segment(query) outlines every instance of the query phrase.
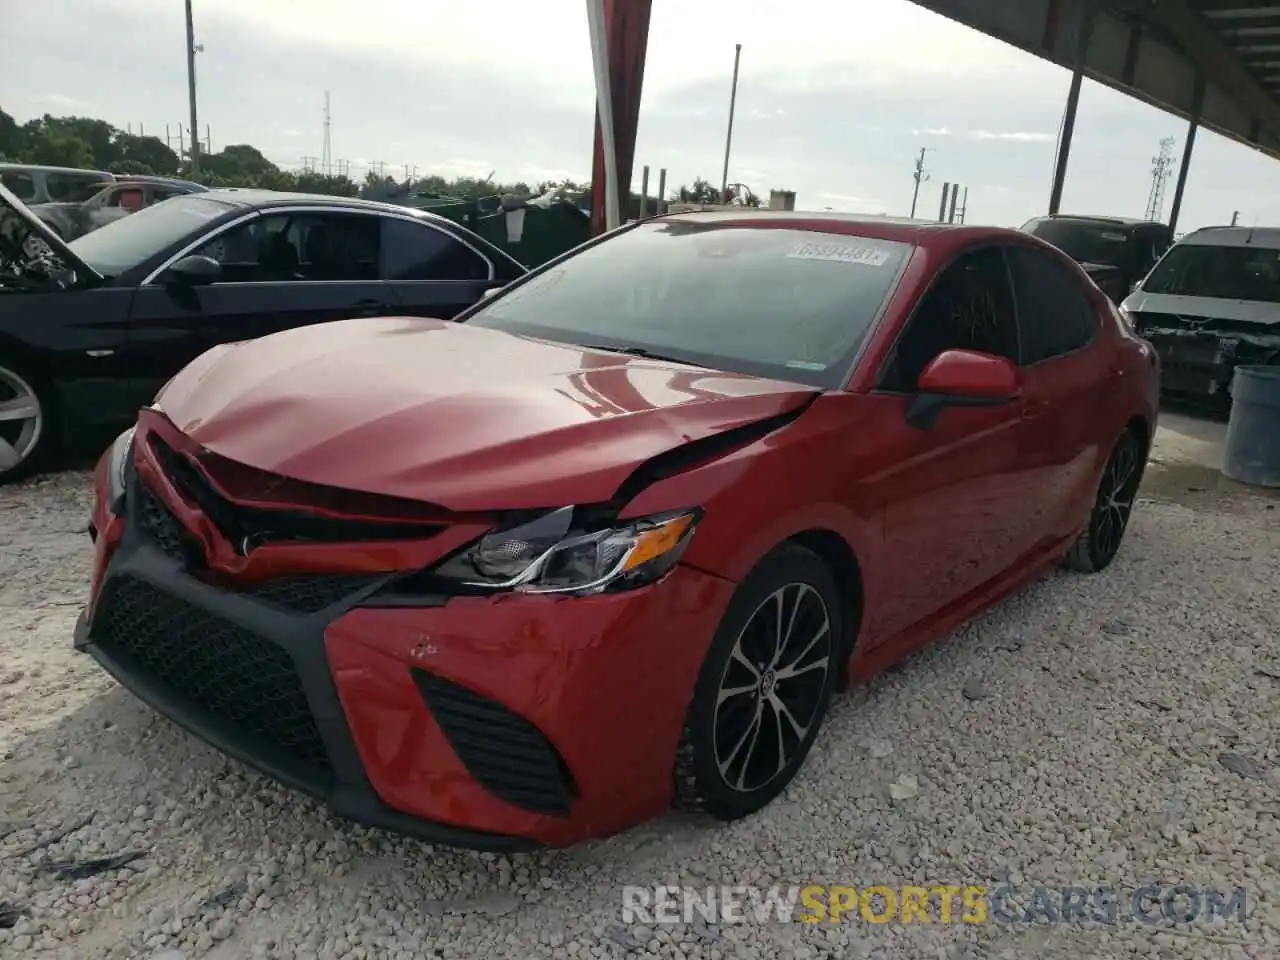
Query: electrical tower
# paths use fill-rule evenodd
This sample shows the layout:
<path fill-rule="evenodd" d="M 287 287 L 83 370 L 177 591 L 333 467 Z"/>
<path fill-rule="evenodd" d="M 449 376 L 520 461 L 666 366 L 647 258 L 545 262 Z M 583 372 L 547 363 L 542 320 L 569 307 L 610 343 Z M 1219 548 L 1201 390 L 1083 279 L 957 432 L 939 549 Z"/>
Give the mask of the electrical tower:
<path fill-rule="evenodd" d="M 322 173 L 326 176 L 331 175 L 331 128 L 330 91 L 324 91 L 324 130 L 322 156 Z"/>
<path fill-rule="evenodd" d="M 1159 221 L 1163 212 L 1165 186 L 1171 174 L 1174 161 L 1173 150 L 1176 140 L 1172 137 L 1166 137 L 1159 141 L 1160 149 L 1158 155 L 1152 159 L 1151 175 L 1152 183 L 1145 215 L 1146 220 Z"/>

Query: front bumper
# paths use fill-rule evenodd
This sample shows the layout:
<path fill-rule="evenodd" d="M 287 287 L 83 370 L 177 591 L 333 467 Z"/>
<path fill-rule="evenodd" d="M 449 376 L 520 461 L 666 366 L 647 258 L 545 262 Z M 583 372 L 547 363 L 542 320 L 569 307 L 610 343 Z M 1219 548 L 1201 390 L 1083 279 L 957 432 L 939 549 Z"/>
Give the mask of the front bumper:
<path fill-rule="evenodd" d="M 565 844 L 610 834 L 660 813 L 669 803 L 673 759 L 697 671 L 732 591 L 732 583 L 680 566 L 659 584 L 630 593 L 580 599 L 522 596 L 440 599 L 438 605 L 362 607 L 388 577 L 283 578 L 249 590 L 210 585 L 187 571 L 154 512 L 164 505 L 130 476 L 126 518 L 111 518 L 100 504 L 95 514 L 97 549 L 93 598 L 77 626 L 75 643 L 147 704 L 230 756 L 325 803 L 339 817 L 442 844 L 496 851 Z"/>

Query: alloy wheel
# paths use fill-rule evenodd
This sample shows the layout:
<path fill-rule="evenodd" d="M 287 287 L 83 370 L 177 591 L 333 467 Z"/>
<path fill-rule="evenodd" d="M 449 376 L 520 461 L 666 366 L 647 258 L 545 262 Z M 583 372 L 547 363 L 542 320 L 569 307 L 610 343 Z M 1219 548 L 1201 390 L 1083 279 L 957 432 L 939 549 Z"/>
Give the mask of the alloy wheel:
<path fill-rule="evenodd" d="M 1098 559 L 1105 562 L 1113 558 L 1118 551 L 1128 523 L 1141 479 L 1138 442 L 1132 433 L 1126 433 L 1111 455 L 1103 474 L 1090 522 L 1090 539 Z"/>
<path fill-rule="evenodd" d="M 39 444 L 44 428 L 44 416 L 40 401 L 33 387 L 14 371 L 0 365 L 0 476 L 16 469 L 29 457 Z"/>
<path fill-rule="evenodd" d="M 757 606 L 736 638 L 721 678 L 712 722 L 715 760 L 723 783 L 740 794 L 759 790 L 784 774 L 803 747 L 814 724 L 819 721 L 832 654 L 831 616 L 820 593 L 807 583 L 795 582 L 776 589 Z"/>

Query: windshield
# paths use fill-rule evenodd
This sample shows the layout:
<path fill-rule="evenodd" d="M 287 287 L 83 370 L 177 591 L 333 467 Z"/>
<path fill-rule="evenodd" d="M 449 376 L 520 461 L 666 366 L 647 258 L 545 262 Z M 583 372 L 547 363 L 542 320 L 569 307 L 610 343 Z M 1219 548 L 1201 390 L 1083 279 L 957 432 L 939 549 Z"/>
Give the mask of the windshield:
<path fill-rule="evenodd" d="M 1142 286 L 1143 292 L 1150 293 L 1280 303 L 1280 251 L 1263 247 L 1243 246 L 1214 246 L 1190 244 L 1176 244 L 1156 266 Z"/>
<path fill-rule="evenodd" d="M 83 261 L 103 276 L 114 277 L 141 264 L 170 246 L 180 241 L 212 219 L 221 216 L 231 209 L 231 205 L 203 197 L 181 196 L 156 204 L 103 226 L 71 242 L 68 246 Z"/>
<path fill-rule="evenodd" d="M 1124 228 L 1106 224 L 1090 224 L 1077 221 L 1069 221 L 1038 218 L 1030 221 L 1022 227 L 1022 231 L 1037 237 L 1057 247 L 1069 256 L 1079 262 L 1089 262 L 1124 268 L 1127 262 L 1129 235 Z"/>
<path fill-rule="evenodd" d="M 112 185 L 112 181 L 96 181 L 82 184 L 71 187 L 63 198 L 61 202 L 76 203 L 82 203 L 92 198 Z"/>
<path fill-rule="evenodd" d="M 612 348 L 636 348 L 652 354 L 724 370 L 828 388 L 841 386 L 854 355 L 895 285 L 900 269 L 913 248 L 910 244 L 805 231 L 720 226 L 678 221 L 647 223 L 584 250 L 483 305 L 465 321 L 472 324 L 565 343 Z"/>

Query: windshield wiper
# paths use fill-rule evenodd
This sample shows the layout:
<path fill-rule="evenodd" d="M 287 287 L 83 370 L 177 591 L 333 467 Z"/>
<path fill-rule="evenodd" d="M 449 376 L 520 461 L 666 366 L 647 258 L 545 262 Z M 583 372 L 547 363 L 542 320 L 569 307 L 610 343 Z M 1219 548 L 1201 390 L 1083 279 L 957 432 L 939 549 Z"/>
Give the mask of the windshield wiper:
<path fill-rule="evenodd" d="M 681 358 L 654 352 L 642 347 L 630 346 L 609 346 L 588 344 L 582 345 L 584 349 L 620 354 L 664 362 L 670 362 L 697 367 L 704 369 L 709 369 L 704 365 Z"/>

